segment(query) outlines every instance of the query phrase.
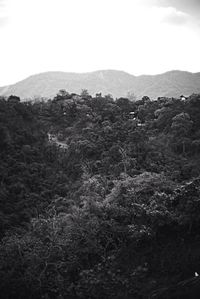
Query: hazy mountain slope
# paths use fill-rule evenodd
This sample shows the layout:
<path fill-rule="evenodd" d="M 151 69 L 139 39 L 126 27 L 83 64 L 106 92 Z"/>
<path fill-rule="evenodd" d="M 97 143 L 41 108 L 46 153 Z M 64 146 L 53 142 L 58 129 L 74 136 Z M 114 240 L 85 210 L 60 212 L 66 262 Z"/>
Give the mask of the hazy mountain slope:
<path fill-rule="evenodd" d="M 159 96 L 180 96 L 181 94 L 188 95 L 192 93 L 200 92 L 200 73 L 192 73 L 180 71 L 173 71 L 154 76 L 150 75 L 134 76 L 122 71 L 108 70 L 99 71 L 88 73 L 76 73 L 54 72 L 41 73 L 30 77 L 13 85 L 0 88 L 0 94 L 7 96 L 13 94 L 20 96 L 22 99 L 29 98 L 36 96 L 53 97 L 61 89 L 65 89 L 70 92 L 80 93 L 82 89 L 88 89 L 89 93 L 94 94 L 101 91 L 104 95 L 110 93 L 115 97 L 126 96 L 128 92 L 134 92 L 139 97 L 146 95 L 150 96 L 152 98 L 156 98 Z"/>
<path fill-rule="evenodd" d="M 14 94 L 19 96 L 22 98 L 26 98 L 40 95 L 41 96 L 50 97 L 55 96 L 57 92 L 61 89 L 65 89 L 70 92 L 80 93 L 82 89 L 87 89 L 92 94 L 99 92 L 106 94 L 110 93 L 114 96 L 119 96 L 126 95 L 129 90 L 132 86 L 132 83 L 135 77 L 124 72 L 118 71 L 98 71 L 96 72 L 79 74 L 79 73 L 50 72 L 40 74 L 32 76 L 24 80 L 17 83 L 6 88 L 0 89 L 0 93 L 7 95 Z"/>
<path fill-rule="evenodd" d="M 152 76 L 141 76 L 137 77 L 135 87 L 136 93 L 140 96 L 144 94 L 149 96 L 153 98 L 158 98 L 156 97 L 160 96 L 178 97 L 182 94 L 187 95 L 194 93 L 200 93 L 200 73 L 194 73 L 179 71 L 171 71 L 166 73 L 158 75 Z"/>

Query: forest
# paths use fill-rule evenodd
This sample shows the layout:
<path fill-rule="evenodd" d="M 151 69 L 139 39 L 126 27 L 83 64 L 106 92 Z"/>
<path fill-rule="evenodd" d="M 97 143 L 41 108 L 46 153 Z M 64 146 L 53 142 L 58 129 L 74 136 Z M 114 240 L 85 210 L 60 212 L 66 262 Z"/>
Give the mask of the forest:
<path fill-rule="evenodd" d="M 100 93 L 93 97 L 85 90 L 79 95 L 60 90 L 53 99 L 21 102 L 19 97 L 13 95 L 7 98 L 0 97 L 0 278 L 0 298 L 5 299 L 97 299 L 200 298 L 200 210 L 200 94 L 193 94 L 189 97 L 171 98 L 161 97 L 153 101 L 147 96 L 135 101 L 124 98 L 113 99 L 111 95 L 104 96 Z"/>

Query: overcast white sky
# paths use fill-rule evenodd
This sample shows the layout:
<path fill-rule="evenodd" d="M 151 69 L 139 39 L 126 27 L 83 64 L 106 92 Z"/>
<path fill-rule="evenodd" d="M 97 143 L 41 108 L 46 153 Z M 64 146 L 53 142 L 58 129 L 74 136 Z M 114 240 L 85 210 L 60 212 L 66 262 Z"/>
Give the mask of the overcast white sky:
<path fill-rule="evenodd" d="M 123 70 L 135 75 L 160 73 L 174 69 L 186 70 L 194 72 L 200 72 L 200 0 L 0 0 L 0 86 L 13 83 L 33 74 L 48 71 L 60 71 L 85 72 L 103 69 L 114 69 Z"/>

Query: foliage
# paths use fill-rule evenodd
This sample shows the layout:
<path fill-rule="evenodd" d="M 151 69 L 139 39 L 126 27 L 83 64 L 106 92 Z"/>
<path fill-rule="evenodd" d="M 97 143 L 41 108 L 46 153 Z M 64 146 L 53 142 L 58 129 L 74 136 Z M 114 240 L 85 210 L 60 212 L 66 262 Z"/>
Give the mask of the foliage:
<path fill-rule="evenodd" d="M 0 98 L 0 204 L 1 210 L 0 229 L 1 237 L 0 252 L 1 298 L 73 298 L 87 299 L 114 298 L 122 299 L 137 298 L 148 298 L 151 292 L 158 295 L 160 289 L 165 289 L 173 283 L 189 279 L 200 269 L 200 237 L 199 233 L 200 221 L 200 169 L 199 165 L 200 115 L 199 95 L 192 95 L 187 100 L 162 98 L 152 101 L 146 96 L 139 100 L 132 101 L 126 98 L 120 98 L 115 101 L 110 95 L 103 97 L 101 93 L 93 97 L 84 89 L 80 95 L 72 94 L 63 89 L 59 91 L 55 98 L 47 101 L 21 102 L 18 97 Z"/>

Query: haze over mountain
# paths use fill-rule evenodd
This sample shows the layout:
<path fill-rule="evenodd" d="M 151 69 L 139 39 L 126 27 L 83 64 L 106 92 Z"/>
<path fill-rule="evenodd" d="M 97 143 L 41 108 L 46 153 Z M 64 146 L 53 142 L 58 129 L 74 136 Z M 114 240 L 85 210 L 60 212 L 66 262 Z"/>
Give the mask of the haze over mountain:
<path fill-rule="evenodd" d="M 18 96 L 22 99 L 32 98 L 38 96 L 50 98 L 55 96 L 60 89 L 65 89 L 69 92 L 80 94 L 82 89 L 87 89 L 91 95 L 100 92 L 103 94 L 111 94 L 115 97 L 127 96 L 128 93 L 134 93 L 139 98 L 146 95 L 153 99 L 161 96 L 174 97 L 178 97 L 183 94 L 185 95 L 189 95 L 193 93 L 200 93 L 200 73 L 193 73 L 182 71 L 172 71 L 157 75 L 147 75 L 135 76 L 122 71 L 112 70 L 102 70 L 93 72 L 85 73 L 50 72 L 47 72 L 31 76 L 15 84 L 3 87 L 0 88 L 0 95 L 7 96 L 12 94 Z"/>

